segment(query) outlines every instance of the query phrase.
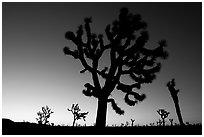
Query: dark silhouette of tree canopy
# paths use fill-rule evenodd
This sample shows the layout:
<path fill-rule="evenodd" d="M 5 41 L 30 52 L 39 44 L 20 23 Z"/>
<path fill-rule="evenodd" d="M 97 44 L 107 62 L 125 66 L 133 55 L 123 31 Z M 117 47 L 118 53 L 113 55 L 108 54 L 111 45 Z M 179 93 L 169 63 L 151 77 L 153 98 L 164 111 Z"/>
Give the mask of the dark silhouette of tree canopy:
<path fill-rule="evenodd" d="M 165 120 L 168 116 L 170 113 L 171 112 L 169 112 L 164 109 L 160 109 L 156 111 L 158 112 L 158 113 L 162 119 L 163 125 L 164 127 L 165 125 Z"/>
<path fill-rule="evenodd" d="M 79 60 L 84 68 L 84 69 L 79 72 L 83 73 L 87 71 L 92 75 L 93 84 L 87 83 L 83 86 L 87 89 L 83 90 L 83 94 L 90 97 L 92 96 L 98 99 L 98 106 L 96 122 L 96 127 L 105 127 L 106 121 L 107 103 L 111 103 L 112 107 L 116 113 L 121 115 L 124 114 L 124 110 L 123 110 L 116 104 L 115 99 L 109 97 L 114 89 L 122 91 L 125 95 L 124 100 L 128 105 L 133 106 L 137 103 L 145 99 L 145 94 L 141 94 L 137 93 L 134 89 L 140 89 L 142 84 L 151 83 L 156 77 L 156 73 L 160 71 L 161 67 L 161 63 L 156 60 L 159 58 L 166 59 L 168 55 L 166 51 L 165 52 L 163 48 L 167 46 L 165 40 L 159 41 L 159 46 L 154 49 L 149 49 L 145 47 L 145 44 L 148 40 L 149 36 L 146 30 L 147 24 L 141 20 L 141 16 L 137 14 L 134 15 L 130 13 L 127 8 L 121 8 L 119 16 L 119 20 L 114 21 L 111 26 L 109 23 L 105 29 L 105 33 L 108 40 L 106 45 L 102 34 L 97 35 L 92 33 L 90 25 L 92 21 L 92 18 L 85 18 L 85 25 L 80 25 L 76 33 L 76 34 L 70 31 L 66 32 L 65 38 L 72 41 L 76 45 L 76 49 L 72 50 L 68 47 L 64 47 L 63 51 L 66 55 L 70 55 Z M 109 52 L 110 60 L 110 66 L 106 66 L 100 70 L 99 67 L 99 61 L 105 51 Z M 132 79 L 134 83 L 130 84 L 123 83 L 120 78 L 123 76 L 128 76 Z M 105 79 L 105 84 L 101 85 L 100 78 Z M 86 40 L 85 43 L 82 37 L 85 31 Z M 136 35 L 136 31 L 140 33 L 139 35 Z M 132 100 L 131 96 L 135 98 Z"/>
<path fill-rule="evenodd" d="M 180 109 L 178 97 L 179 89 L 175 89 L 175 79 L 173 79 L 167 83 L 167 87 L 170 93 L 172 98 L 175 105 L 176 111 L 180 125 L 183 125 L 181 126 L 185 125 L 183 121 Z"/>
<path fill-rule="evenodd" d="M 40 117 L 35 119 L 38 121 L 38 124 L 49 124 L 48 118 L 50 118 L 50 115 L 55 112 L 52 112 L 50 108 L 47 106 L 46 107 L 42 107 L 42 112 L 40 112 L 40 111 L 36 114 Z"/>
<path fill-rule="evenodd" d="M 82 112 L 84 113 L 79 112 L 82 110 L 80 109 L 78 104 L 74 105 L 76 104 L 72 104 L 72 105 L 71 109 L 68 109 L 66 110 L 71 111 L 74 117 L 73 123 L 72 127 L 73 125 L 74 127 L 76 120 L 80 120 L 82 117 L 85 122 L 86 120 L 85 121 L 86 115 L 88 115 L 88 112 Z"/>

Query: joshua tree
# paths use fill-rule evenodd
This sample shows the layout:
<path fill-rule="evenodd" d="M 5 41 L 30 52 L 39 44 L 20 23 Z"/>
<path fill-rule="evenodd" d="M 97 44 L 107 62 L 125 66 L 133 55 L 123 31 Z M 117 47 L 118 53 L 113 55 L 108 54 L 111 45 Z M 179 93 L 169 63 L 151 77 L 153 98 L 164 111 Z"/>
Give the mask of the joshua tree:
<path fill-rule="evenodd" d="M 158 41 L 159 46 L 154 49 L 149 49 L 145 47 L 147 41 L 149 37 L 146 28 L 147 24 L 141 20 L 141 16 L 137 14 L 134 15 L 130 13 L 127 8 L 121 8 L 119 16 L 119 20 L 115 20 L 112 25 L 109 24 L 105 29 L 107 39 L 105 42 L 102 34 L 97 35 L 91 32 L 90 24 L 92 21 L 91 17 L 89 18 L 85 18 L 85 25 L 80 25 L 75 35 L 71 30 L 65 33 L 65 38 L 72 41 L 76 47 L 75 49 L 71 49 L 68 47 L 63 48 L 65 55 L 70 55 L 79 60 L 83 66 L 83 70 L 80 71 L 81 74 L 87 71 L 92 75 L 93 84 L 87 83 L 83 86 L 87 89 L 83 90 L 83 94 L 90 97 L 92 96 L 98 99 L 98 105 L 96 121 L 96 127 L 105 127 L 106 123 L 107 103 L 111 103 L 112 107 L 116 112 L 116 113 L 121 115 L 124 114 L 124 110 L 123 110 L 116 104 L 115 99 L 109 97 L 114 89 L 121 90 L 125 95 L 124 100 L 128 105 L 133 106 L 139 102 L 143 101 L 146 97 L 145 94 L 140 94 L 135 91 L 135 89 L 140 89 L 142 84 L 151 83 L 156 77 L 156 73 L 160 71 L 161 67 L 161 63 L 157 59 L 159 58 L 166 59 L 168 55 L 164 49 L 167 45 L 165 40 Z M 110 64 L 106 66 L 100 63 L 101 56 L 105 54 L 106 59 L 110 59 Z M 132 83 L 123 83 L 120 78 L 125 76 L 129 76 L 133 81 Z M 85 37 L 84 38 L 83 34 L 85 30 L 86 41 L 84 41 Z M 102 78 L 106 82 L 100 82 Z M 130 99 L 131 95 L 134 99 Z M 136 37 L 136 32 L 139 34 Z"/>
<path fill-rule="evenodd" d="M 172 98 L 175 105 L 176 111 L 178 118 L 178 119 L 180 123 L 180 125 L 183 125 L 181 126 L 185 125 L 183 121 L 179 105 L 178 95 L 179 91 L 179 89 L 175 89 L 175 79 L 173 79 L 167 83 L 167 87 L 170 92 Z"/>
<path fill-rule="evenodd" d="M 47 106 L 46 107 L 42 107 L 42 112 L 40 112 L 40 111 L 36 114 L 40 117 L 35 119 L 37 120 L 39 124 L 49 124 L 48 118 L 49 118 L 52 113 L 55 113 L 53 112 L 52 112 L 50 108 Z"/>
<path fill-rule="evenodd" d="M 169 120 L 171 124 L 172 127 L 173 125 L 173 119 L 169 119 Z"/>
<path fill-rule="evenodd" d="M 133 119 L 131 119 L 131 124 L 133 128 L 134 124 L 135 120 Z"/>
<path fill-rule="evenodd" d="M 76 121 L 76 120 L 80 120 L 82 117 L 85 122 L 86 120 L 85 119 L 87 114 L 89 113 L 87 112 L 80 113 L 82 112 L 80 112 L 81 110 L 78 105 L 77 103 L 76 105 L 74 104 L 73 103 L 71 109 L 67 109 L 67 110 L 72 112 L 74 118 L 73 121 L 73 125 L 71 126 L 74 126 Z"/>
<path fill-rule="evenodd" d="M 168 116 L 170 113 L 171 112 L 168 112 L 164 109 L 160 109 L 156 111 L 158 112 L 158 113 L 162 119 L 163 125 L 164 127 L 165 125 L 165 120 Z"/>

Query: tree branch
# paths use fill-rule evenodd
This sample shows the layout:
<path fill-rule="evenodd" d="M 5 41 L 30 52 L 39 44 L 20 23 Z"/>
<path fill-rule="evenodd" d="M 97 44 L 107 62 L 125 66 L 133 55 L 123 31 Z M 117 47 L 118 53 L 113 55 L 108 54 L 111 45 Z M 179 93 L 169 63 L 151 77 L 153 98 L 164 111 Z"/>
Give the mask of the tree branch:
<path fill-rule="evenodd" d="M 137 82 L 133 84 L 130 85 L 124 84 L 120 82 L 119 82 L 116 88 L 119 90 L 124 91 L 122 92 L 126 93 L 130 91 L 134 88 L 140 89 L 141 87 L 141 85 Z"/>
<path fill-rule="evenodd" d="M 166 59 L 168 57 L 168 53 L 164 50 L 164 47 L 168 46 L 167 45 L 165 40 L 161 40 L 160 42 L 159 40 L 159 45 L 156 49 L 152 49 L 154 50 L 147 49 L 143 47 L 141 50 L 142 53 L 149 56 L 153 56 L 158 58 L 159 57 L 163 59 Z"/>
<path fill-rule="evenodd" d="M 65 47 L 64 46 L 63 51 L 65 55 L 70 55 L 74 57 L 76 59 L 80 58 L 79 57 L 78 52 L 77 50 L 72 51 L 68 48 L 70 47 Z"/>
<path fill-rule="evenodd" d="M 87 83 L 83 86 L 87 88 L 87 89 L 82 91 L 84 95 L 89 96 L 89 97 L 93 96 L 97 98 L 98 98 L 99 94 L 94 86 L 93 86 L 89 83 Z"/>
<path fill-rule="evenodd" d="M 125 95 L 125 99 L 124 97 L 126 103 L 131 106 L 133 106 L 137 103 L 138 103 L 139 100 L 140 102 L 144 100 L 146 97 L 146 95 L 145 94 L 141 94 L 141 95 L 135 92 L 131 91 L 130 91 Z M 135 100 L 131 100 L 129 97 L 129 95 L 134 95 L 132 96 L 136 99 Z"/>
<path fill-rule="evenodd" d="M 106 101 L 109 102 L 110 102 L 112 106 L 112 107 L 115 111 L 117 114 L 122 115 L 124 114 L 124 110 L 123 110 L 119 107 L 118 106 L 115 102 L 115 100 L 111 98 Z"/>
<path fill-rule="evenodd" d="M 126 103 L 131 106 L 133 106 L 137 103 L 139 102 L 137 101 L 142 101 L 146 98 L 145 94 L 141 94 L 141 95 L 137 93 L 132 91 L 134 87 L 135 88 L 139 88 L 138 89 L 140 88 L 140 84 L 136 83 L 131 85 L 121 84 L 123 83 L 118 83 L 117 89 L 122 91 L 122 92 L 126 93 L 125 98 L 124 98 Z M 129 97 L 129 95 L 134 95 L 132 96 L 136 99 L 135 100 L 131 100 Z"/>

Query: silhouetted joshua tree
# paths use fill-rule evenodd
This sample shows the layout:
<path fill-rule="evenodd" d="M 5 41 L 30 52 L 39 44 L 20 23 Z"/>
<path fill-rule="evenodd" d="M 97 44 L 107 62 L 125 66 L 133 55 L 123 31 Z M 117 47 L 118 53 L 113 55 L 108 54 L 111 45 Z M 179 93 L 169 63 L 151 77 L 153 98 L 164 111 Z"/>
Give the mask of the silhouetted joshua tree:
<path fill-rule="evenodd" d="M 133 128 L 135 120 L 133 119 L 131 119 L 131 125 Z"/>
<path fill-rule="evenodd" d="M 169 120 L 171 124 L 172 127 L 173 125 L 173 119 L 169 119 Z"/>
<path fill-rule="evenodd" d="M 38 124 L 49 124 L 48 118 L 50 118 L 50 115 L 55 112 L 52 112 L 50 108 L 47 106 L 46 107 L 42 107 L 42 112 L 40 112 L 40 111 L 36 114 L 40 117 L 35 119 L 38 121 Z"/>
<path fill-rule="evenodd" d="M 76 121 L 76 120 L 80 120 L 82 117 L 85 122 L 86 120 L 85 121 L 86 115 L 90 112 L 85 112 L 81 113 L 80 111 L 82 110 L 80 109 L 78 104 L 74 105 L 76 104 L 72 104 L 72 105 L 71 109 L 67 109 L 67 110 L 72 112 L 74 118 L 73 121 L 73 125 L 71 126 L 74 126 Z"/>
<path fill-rule="evenodd" d="M 92 21 L 91 17 L 89 18 L 85 18 L 85 25 L 80 25 L 75 35 L 71 30 L 65 33 L 65 38 L 72 41 L 76 46 L 76 48 L 71 50 L 69 47 L 64 47 L 63 50 L 66 55 L 70 55 L 79 60 L 84 68 L 84 69 L 79 72 L 83 73 L 87 71 L 92 75 L 93 84 L 87 83 L 83 86 L 87 89 L 83 90 L 83 94 L 90 97 L 92 96 L 98 99 L 98 105 L 96 121 L 96 127 L 105 127 L 106 123 L 107 103 L 111 103 L 112 107 L 116 113 L 121 115 L 124 114 L 124 110 L 123 110 L 116 104 L 115 99 L 109 97 L 114 89 L 120 90 L 125 93 L 124 101 L 129 105 L 133 106 L 137 103 L 145 99 L 145 94 L 140 94 L 132 89 L 140 89 L 142 84 L 151 83 L 156 77 L 155 73 L 159 72 L 161 68 L 161 64 L 156 60 L 159 58 L 166 59 L 168 55 L 166 51 L 165 52 L 163 48 L 167 46 L 165 40 L 160 41 L 158 47 L 154 49 L 149 49 L 145 47 L 146 41 L 147 43 L 149 37 L 146 28 L 147 24 L 141 20 L 141 16 L 137 14 L 134 15 L 130 13 L 127 8 L 121 8 L 119 16 L 119 20 L 115 20 L 111 26 L 110 24 L 105 28 L 105 32 L 107 37 L 106 45 L 102 34 L 97 35 L 91 32 L 90 24 Z M 109 53 L 110 62 L 109 66 L 104 66 L 100 65 L 99 60 L 105 53 L 107 58 Z M 130 84 L 121 82 L 121 77 L 125 76 L 130 76 L 134 82 Z M 83 35 L 85 29 L 86 41 L 84 41 L 85 37 Z M 140 33 L 136 37 L 136 32 Z M 134 97 L 134 99 L 130 99 L 130 96 Z M 99 67 L 104 69 L 100 70 Z M 101 81 L 102 78 L 105 81 Z"/>
<path fill-rule="evenodd" d="M 162 119 L 163 125 L 164 127 L 165 125 L 165 120 L 168 116 L 170 113 L 171 112 L 168 112 L 164 109 L 160 109 L 156 111 L 158 112 L 158 113 Z"/>
<path fill-rule="evenodd" d="M 175 105 L 176 111 L 180 125 L 183 125 L 181 126 L 185 125 L 183 121 L 179 105 L 178 95 L 179 91 L 179 89 L 175 89 L 175 79 L 173 79 L 167 83 L 167 87 L 170 92 L 172 98 Z"/>

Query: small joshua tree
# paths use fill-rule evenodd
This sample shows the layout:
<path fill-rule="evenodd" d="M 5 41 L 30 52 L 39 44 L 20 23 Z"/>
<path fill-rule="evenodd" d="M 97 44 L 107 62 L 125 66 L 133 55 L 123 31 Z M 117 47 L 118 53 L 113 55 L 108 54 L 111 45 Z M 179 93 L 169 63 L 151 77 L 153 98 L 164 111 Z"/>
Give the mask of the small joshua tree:
<path fill-rule="evenodd" d="M 131 119 L 131 125 L 133 128 L 135 120 L 133 119 Z"/>
<path fill-rule="evenodd" d="M 40 112 L 40 111 L 36 114 L 40 117 L 35 119 L 38 121 L 38 124 L 49 124 L 48 118 L 50 118 L 50 115 L 55 112 L 52 112 L 50 108 L 47 106 L 46 107 L 42 107 L 42 112 Z"/>
<path fill-rule="evenodd" d="M 73 123 L 72 127 L 73 125 L 74 127 L 76 120 L 80 120 L 82 117 L 85 122 L 86 120 L 85 119 L 87 114 L 89 113 L 87 112 L 80 113 L 81 109 L 80 109 L 78 104 L 72 104 L 72 105 L 71 109 L 68 109 L 66 110 L 71 111 L 74 117 Z"/>
<path fill-rule="evenodd" d="M 173 125 L 173 119 L 169 119 L 169 120 L 171 124 L 172 127 Z"/>
<path fill-rule="evenodd" d="M 164 109 L 160 109 L 156 111 L 158 112 L 158 113 L 162 119 L 163 125 L 164 127 L 165 125 L 165 120 L 168 116 L 170 113 L 171 112 L 168 112 Z"/>
<path fill-rule="evenodd" d="M 176 111 L 178 117 L 179 123 L 180 121 L 180 125 L 183 125 L 181 126 L 185 125 L 183 121 L 179 105 L 178 95 L 179 91 L 179 89 L 175 89 L 175 79 L 173 79 L 167 83 L 167 87 L 170 93 L 172 98 L 175 105 Z"/>

